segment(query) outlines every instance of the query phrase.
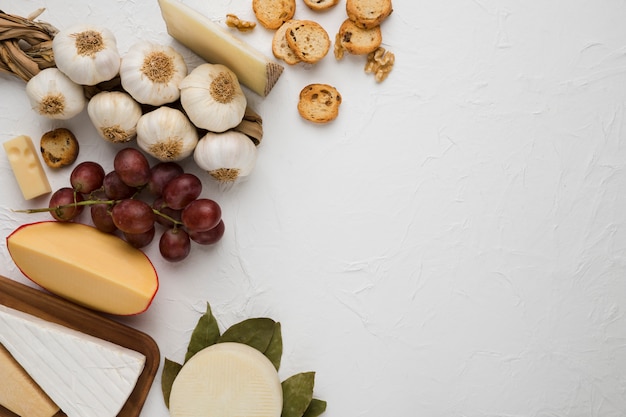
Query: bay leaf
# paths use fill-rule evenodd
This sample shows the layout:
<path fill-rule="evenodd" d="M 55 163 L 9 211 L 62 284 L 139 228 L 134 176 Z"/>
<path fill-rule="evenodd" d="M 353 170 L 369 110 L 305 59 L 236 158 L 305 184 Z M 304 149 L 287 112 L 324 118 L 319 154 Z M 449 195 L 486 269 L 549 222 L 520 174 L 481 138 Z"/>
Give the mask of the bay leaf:
<path fill-rule="evenodd" d="M 220 333 L 217 321 L 216 320 L 212 313 L 209 303 L 207 303 L 206 313 L 202 315 L 192 333 L 185 357 L 185 363 L 194 355 L 201 350 L 216 343 L 220 337 Z"/>
<path fill-rule="evenodd" d="M 161 386 L 164 399 L 167 408 L 169 408 L 169 400 L 173 383 L 182 368 L 182 365 L 166 358 L 165 357 L 161 380 Z"/>
<path fill-rule="evenodd" d="M 278 372 L 280 366 L 283 349 L 283 343 L 282 338 L 281 325 L 279 321 L 274 324 L 274 329 L 272 337 L 267 348 L 264 353 L 266 357 L 270 360 L 275 367 Z"/>
<path fill-rule="evenodd" d="M 327 402 L 325 401 L 313 398 L 311 401 L 304 414 L 303 417 L 317 417 L 326 411 L 327 406 Z"/>
<path fill-rule="evenodd" d="M 283 398 L 283 407 L 281 417 L 302 417 L 312 401 L 314 385 L 315 372 L 310 371 L 293 375 L 282 382 Z"/>
<path fill-rule="evenodd" d="M 264 353 L 267 349 L 274 334 L 274 329 L 275 321 L 269 318 L 252 318 L 233 325 L 224 332 L 217 342 L 236 342 L 248 345 Z"/>

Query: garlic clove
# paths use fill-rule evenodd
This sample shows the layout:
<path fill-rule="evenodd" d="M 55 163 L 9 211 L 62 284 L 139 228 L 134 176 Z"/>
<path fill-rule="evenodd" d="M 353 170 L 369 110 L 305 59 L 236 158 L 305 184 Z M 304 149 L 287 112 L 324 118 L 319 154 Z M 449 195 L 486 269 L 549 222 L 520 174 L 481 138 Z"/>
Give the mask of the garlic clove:
<path fill-rule="evenodd" d="M 26 86 L 26 93 L 33 109 L 39 114 L 48 118 L 65 120 L 73 117 L 80 113 L 85 106 L 86 102 L 83 88 L 71 80 L 63 73 L 58 69 L 53 67 L 41 71 L 29 80 Z"/>
<path fill-rule="evenodd" d="M 257 148 L 253 142 L 243 133 L 232 130 L 221 133 L 209 132 L 199 140 L 193 154 L 194 160 L 199 167 L 206 171 L 215 179 L 220 182 L 231 183 L 249 175 L 252 171 L 256 163 L 257 153 Z"/>
<path fill-rule="evenodd" d="M 197 129 L 181 111 L 168 107 L 164 106 L 142 115 L 137 124 L 137 143 L 140 148 L 152 156 L 161 161 L 179 161 L 191 155 L 193 152 L 198 142 L 198 136 Z"/>
<path fill-rule="evenodd" d="M 113 79 L 119 73 L 120 63 L 120 58 L 115 37 L 111 31 L 102 27 L 85 24 L 76 24 L 60 31 L 56 34 L 52 42 L 52 47 L 56 66 L 74 82 L 81 85 L 90 86 Z"/>
<path fill-rule="evenodd" d="M 180 96 L 180 83 L 187 75 L 187 67 L 182 55 L 170 46 L 161 45 L 148 41 L 140 41 L 133 45 L 121 60 L 120 75 L 122 86 L 134 99 L 143 104 L 158 106 L 176 101 Z"/>
<path fill-rule="evenodd" d="M 137 123 L 142 114 L 141 106 L 129 94 L 118 91 L 104 91 L 97 94 L 90 99 L 87 106 L 87 111 L 90 119 L 100 137 L 112 143 L 124 143 L 133 139 L 136 135 Z"/>

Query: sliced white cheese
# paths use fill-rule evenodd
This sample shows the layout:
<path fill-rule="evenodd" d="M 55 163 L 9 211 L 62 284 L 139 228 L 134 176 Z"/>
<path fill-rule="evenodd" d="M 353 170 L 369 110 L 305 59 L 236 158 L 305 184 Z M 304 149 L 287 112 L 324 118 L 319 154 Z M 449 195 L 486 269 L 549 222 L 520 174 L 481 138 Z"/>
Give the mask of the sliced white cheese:
<path fill-rule="evenodd" d="M 52 417 L 59 411 L 59 407 L 49 398 L 24 370 L 3 346 L 0 345 L 0 384 L 0 405 L 11 411 L 19 416 L 26 417 Z"/>
<path fill-rule="evenodd" d="M 0 305 L 0 342 L 49 397 L 55 402 L 68 417 L 116 417 L 132 392 L 144 367 L 146 358 L 143 354 L 57 324 L 49 322 L 23 312 Z"/>
<path fill-rule="evenodd" d="M 270 361 L 259 351 L 247 345 L 239 343 L 225 342 L 210 346 L 195 354 L 182 368 L 173 383 L 169 403 L 171 417 L 242 417 L 280 417 L 282 410 L 282 388 L 277 371 Z"/>

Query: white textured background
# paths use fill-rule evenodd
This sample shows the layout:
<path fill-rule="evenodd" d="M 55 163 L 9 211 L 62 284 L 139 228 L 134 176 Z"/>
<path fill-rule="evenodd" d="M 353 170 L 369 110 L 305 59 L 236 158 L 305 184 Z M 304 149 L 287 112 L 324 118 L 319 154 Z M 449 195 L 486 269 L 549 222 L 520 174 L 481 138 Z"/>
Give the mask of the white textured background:
<path fill-rule="evenodd" d="M 395 0 L 393 14 L 383 25 L 384 46 L 396 54 L 396 67 L 382 85 L 363 72 L 361 59 L 351 56 L 337 63 L 331 53 L 315 67 L 289 67 L 267 99 L 246 91 L 251 105 L 263 116 L 265 135 L 253 176 L 231 189 L 219 188 L 206 175 L 203 195 L 221 203 L 228 232 L 217 248 L 194 247 L 188 261 L 173 265 L 161 261 L 154 245 L 147 251 L 160 272 L 161 288 L 149 312 L 123 321 L 153 336 L 165 357 L 181 361 L 193 326 L 209 301 L 222 328 L 249 317 L 268 316 L 282 322 L 285 347 L 280 377 L 307 370 L 317 371 L 315 395 L 328 401 L 327 417 L 438 416 L 591 416 L 626 416 L 626 24 L 625 0 L 471 0 L 425 1 Z M 107 0 L 68 3 L 62 0 L 1 0 L 0 10 L 25 16 L 39 7 L 48 8 L 40 18 L 61 28 L 79 20 L 106 25 L 116 33 L 121 53 L 139 38 L 171 43 L 155 1 Z M 62 125 L 73 129 L 81 142 L 79 161 L 94 159 L 110 170 L 115 147 L 98 139 L 85 113 L 67 123 L 50 123 L 31 112 L 20 79 L 0 75 L 0 141 L 25 133 L 38 140 L 43 132 Z M 334 84 L 345 97 L 338 120 L 324 127 L 306 123 L 296 114 L 298 91 L 311 81 Z M 21 223 L 48 217 L 14 214 L 11 209 L 47 204 L 47 199 L 24 203 L 5 158 L 0 158 L 0 219 L 3 238 Z M 253 20 L 251 1 L 185 0 L 187 4 L 221 23 L 228 12 Z M 333 37 L 345 16 L 344 1 L 329 13 L 313 14 L 299 1 L 295 17 L 317 19 Z M 167 417 L 158 376 L 141 416 Z M 241 37 L 271 57 L 271 33 L 260 27 Z M 0 274 L 26 282 L 13 265 L 3 239 L 0 243 Z M 48 173 L 54 188 L 67 185 L 69 170 Z M 193 68 L 199 60 L 175 43 Z M 185 167 L 196 172 L 191 161 Z"/>

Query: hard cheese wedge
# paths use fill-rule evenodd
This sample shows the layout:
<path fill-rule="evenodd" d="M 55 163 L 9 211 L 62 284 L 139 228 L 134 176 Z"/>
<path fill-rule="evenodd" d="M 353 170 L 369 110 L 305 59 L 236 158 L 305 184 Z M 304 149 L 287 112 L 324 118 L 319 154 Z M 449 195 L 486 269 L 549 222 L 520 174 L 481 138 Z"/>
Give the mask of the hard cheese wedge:
<path fill-rule="evenodd" d="M 50 397 L 68 417 L 113 417 L 117 415 L 132 392 L 145 364 L 145 356 L 137 352 L 56 324 L 5 306 L 0 306 L 0 342 L 33 379 Z"/>
<path fill-rule="evenodd" d="M 267 96 L 278 80 L 283 71 L 284 67 L 268 58 L 257 50 L 232 35 L 228 31 L 193 9 L 177 0 L 159 0 L 159 5 L 169 34 L 182 44 L 210 63 L 224 65 L 231 69 L 237 76 L 239 81 L 256 93 L 262 96 Z"/>
<path fill-rule="evenodd" d="M 27 136 L 23 135 L 2 143 L 12 168 L 14 174 L 24 198 L 28 200 L 50 192 L 51 188 L 47 176 L 39 159 L 37 150 L 31 138 Z"/>
<path fill-rule="evenodd" d="M 95 228 L 85 224 L 48 221 L 29 224 L 20 227 L 7 238 L 7 247 L 14 262 L 29 279 L 51 292 L 75 303 L 103 312 L 120 315 L 140 314 L 148 308 L 158 289 L 158 278 L 153 266 L 145 254 L 116 236 L 100 232 Z"/>
<path fill-rule="evenodd" d="M 0 405 L 11 411 L 19 416 L 38 417 L 52 417 L 59 411 L 59 407 L 51 400 L 26 372 L 4 347 L 0 345 L 0 384 Z"/>
<path fill-rule="evenodd" d="M 243 343 L 225 342 L 210 346 L 197 353 L 186 362 L 177 376 L 172 386 L 169 403 L 171 417 L 201 416 L 206 417 L 237 417 L 244 416 L 267 417 L 280 417 L 282 410 L 282 387 L 275 367 L 261 352 Z"/>

